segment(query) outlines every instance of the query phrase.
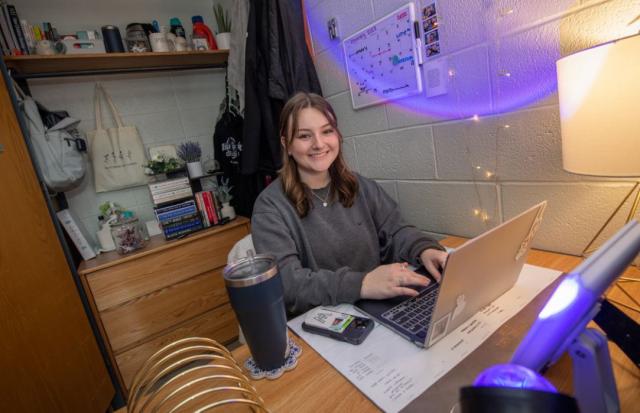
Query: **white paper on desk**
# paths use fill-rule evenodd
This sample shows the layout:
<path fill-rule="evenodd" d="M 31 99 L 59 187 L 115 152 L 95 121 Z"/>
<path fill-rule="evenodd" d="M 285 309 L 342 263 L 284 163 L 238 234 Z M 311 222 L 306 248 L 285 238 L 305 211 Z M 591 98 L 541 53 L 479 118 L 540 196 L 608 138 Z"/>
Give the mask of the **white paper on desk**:
<path fill-rule="evenodd" d="M 305 332 L 301 327 L 305 314 L 289 321 L 288 326 L 302 338 L 381 409 L 388 412 L 397 412 L 422 393 L 479 346 L 504 323 L 516 314 L 559 276 L 562 272 L 525 264 L 523 269 L 514 287 L 483 309 L 429 349 L 420 348 L 378 323 L 368 338 L 361 345 L 353 345 Z M 344 304 L 334 308 L 340 311 L 355 314 L 359 313 L 353 306 Z M 304 364 L 304 355 L 300 361 Z"/>

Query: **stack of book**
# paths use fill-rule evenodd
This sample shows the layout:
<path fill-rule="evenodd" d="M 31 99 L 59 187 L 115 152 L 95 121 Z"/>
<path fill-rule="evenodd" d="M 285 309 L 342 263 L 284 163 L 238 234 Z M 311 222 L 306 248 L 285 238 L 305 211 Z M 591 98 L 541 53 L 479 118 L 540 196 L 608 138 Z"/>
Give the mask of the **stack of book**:
<path fill-rule="evenodd" d="M 195 194 L 195 197 L 198 208 L 201 212 L 202 219 L 204 227 L 208 227 L 224 223 L 221 213 L 221 205 L 213 191 L 202 191 Z"/>
<path fill-rule="evenodd" d="M 149 184 L 149 189 L 152 197 L 153 203 L 157 206 L 171 202 L 177 201 L 185 198 L 192 197 L 193 193 L 188 177 L 182 177 Z"/>
<path fill-rule="evenodd" d="M 193 199 L 188 200 L 154 208 L 156 217 L 162 228 L 164 235 L 167 240 L 181 237 L 199 230 L 204 226 L 199 212 Z"/>
<path fill-rule="evenodd" d="M 37 39 L 34 35 L 34 27 L 25 20 L 20 19 L 14 6 L 6 3 L 5 1 L 0 1 L 0 47 L 3 55 L 25 55 L 32 54 L 35 50 L 36 42 L 46 37 L 42 36 Z M 35 29 L 41 34 L 40 28 L 36 25 Z M 53 41 L 58 39 L 49 39 Z"/>

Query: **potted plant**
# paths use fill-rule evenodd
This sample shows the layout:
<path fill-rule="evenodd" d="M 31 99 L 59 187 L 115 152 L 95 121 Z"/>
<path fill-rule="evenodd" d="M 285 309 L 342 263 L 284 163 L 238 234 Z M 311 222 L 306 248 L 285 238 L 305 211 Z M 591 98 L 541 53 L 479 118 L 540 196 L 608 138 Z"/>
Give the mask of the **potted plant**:
<path fill-rule="evenodd" d="M 227 10 L 226 12 L 220 3 L 218 4 L 214 5 L 213 8 L 215 19 L 218 27 L 218 31 L 215 36 L 217 44 L 219 49 L 230 49 L 231 31 L 231 21 Z"/>
<path fill-rule="evenodd" d="M 145 164 L 143 165 L 145 174 L 152 176 L 154 181 L 161 181 L 167 178 L 167 174 L 175 173 L 184 169 L 184 164 L 179 159 L 163 154 L 156 154 Z"/>
<path fill-rule="evenodd" d="M 234 207 L 230 205 L 230 202 L 233 197 L 231 193 L 232 186 L 229 186 L 229 178 L 221 177 L 220 182 L 222 183 L 218 187 L 218 198 L 221 204 L 222 204 L 221 213 L 224 218 L 228 218 L 230 220 L 234 219 L 236 216 Z"/>
<path fill-rule="evenodd" d="M 202 151 L 199 143 L 192 141 L 186 141 L 188 142 L 181 143 L 178 147 L 177 153 L 178 157 L 186 163 L 188 172 L 190 178 L 197 178 L 203 176 L 203 170 L 201 162 Z"/>

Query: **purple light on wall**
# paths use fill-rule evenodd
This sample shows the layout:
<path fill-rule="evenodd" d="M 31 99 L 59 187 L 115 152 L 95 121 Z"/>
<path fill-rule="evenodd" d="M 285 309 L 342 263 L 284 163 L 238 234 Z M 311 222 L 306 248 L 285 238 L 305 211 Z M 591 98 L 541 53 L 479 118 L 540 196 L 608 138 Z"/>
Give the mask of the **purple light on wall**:
<path fill-rule="evenodd" d="M 555 94 L 557 90 L 555 62 L 560 58 L 560 20 L 551 21 L 542 27 L 518 32 L 497 26 L 506 22 L 498 22 L 497 11 L 492 9 L 479 16 L 469 34 L 473 40 L 457 34 L 455 39 L 447 38 L 455 29 L 444 25 L 459 21 L 456 9 L 444 10 L 444 5 L 440 17 L 443 22 L 440 32 L 441 55 L 425 59 L 422 74 L 426 90 L 429 80 L 430 63 L 444 61 L 444 75 L 440 78 L 448 85 L 446 94 L 427 98 L 426 93 L 386 103 L 390 112 L 400 112 L 398 116 L 403 117 L 402 111 L 408 116 L 425 117 L 424 122 L 434 122 L 440 120 L 469 118 L 475 115 L 483 116 L 508 112 L 532 105 Z M 344 90 L 342 85 L 347 83 L 345 63 L 341 41 L 363 26 L 377 19 L 363 16 L 372 14 L 368 9 L 351 19 L 353 6 L 345 6 L 344 16 L 339 11 L 332 14 L 326 3 L 305 10 L 316 50 L 322 54 L 322 77 L 335 88 L 329 94 Z M 528 7 L 526 11 L 516 10 L 516 18 L 511 22 L 513 29 L 543 16 L 526 16 L 538 12 Z M 340 37 L 336 40 L 330 40 L 327 34 L 327 21 L 331 17 L 337 17 Z M 376 10 L 376 17 L 391 10 Z M 384 83 L 376 85 L 379 91 L 385 89 Z M 555 5 L 553 10 L 562 9 L 562 5 Z M 420 17 L 420 9 L 416 14 Z"/>

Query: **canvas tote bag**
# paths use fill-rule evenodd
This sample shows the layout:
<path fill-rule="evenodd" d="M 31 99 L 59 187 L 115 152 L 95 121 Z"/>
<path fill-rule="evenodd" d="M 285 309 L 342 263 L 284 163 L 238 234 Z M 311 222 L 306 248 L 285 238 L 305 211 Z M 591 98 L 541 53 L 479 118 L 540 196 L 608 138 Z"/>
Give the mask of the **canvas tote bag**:
<path fill-rule="evenodd" d="M 124 126 L 119 113 L 109 96 L 100 83 L 96 83 L 94 102 L 95 108 L 96 130 L 87 133 L 89 139 L 90 149 L 93 166 L 96 192 L 104 192 L 147 184 L 147 177 L 144 173 L 143 165 L 147 162 L 143 144 L 136 126 Z M 112 114 L 117 126 L 113 128 L 104 129 L 102 119 L 101 96 L 103 96 L 111 110 Z"/>

